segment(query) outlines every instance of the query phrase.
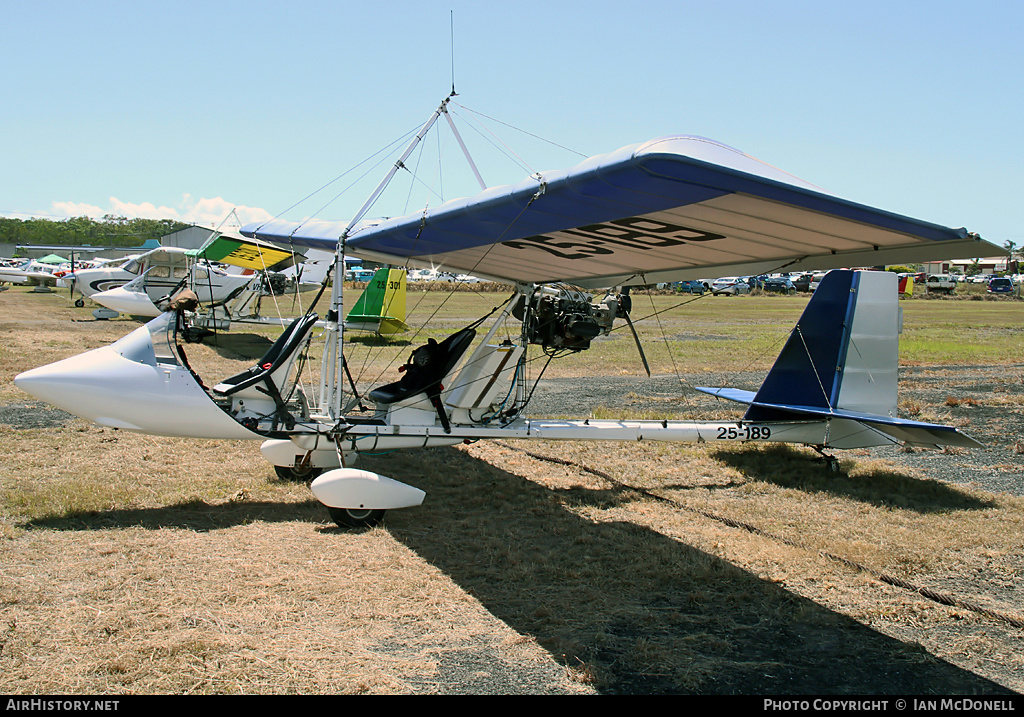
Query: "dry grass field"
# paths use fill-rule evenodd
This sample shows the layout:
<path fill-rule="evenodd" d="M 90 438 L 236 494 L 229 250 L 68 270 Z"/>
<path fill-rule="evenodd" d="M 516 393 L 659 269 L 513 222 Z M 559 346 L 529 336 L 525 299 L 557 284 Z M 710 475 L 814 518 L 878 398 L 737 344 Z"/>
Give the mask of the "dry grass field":
<path fill-rule="evenodd" d="M 839 476 L 827 472 L 812 450 L 794 447 L 500 442 L 363 457 L 358 464 L 426 490 L 423 507 L 390 512 L 382 527 L 340 531 L 304 485 L 279 481 L 251 442 L 172 440 L 97 427 L 36 402 L 12 386 L 16 373 L 117 339 L 140 324 L 128 318 L 99 322 L 60 292 L 39 294 L 17 287 L 0 293 L 0 694 L 356 693 L 379 694 L 1000 694 L 1024 692 L 1024 362 L 1024 303 L 1015 300 L 905 301 L 900 408 L 909 416 L 953 423 L 988 445 L 986 451 L 845 451 Z M 690 390 L 690 385 L 757 385 L 806 301 L 806 297 L 685 298 L 637 295 L 633 312 L 639 323 L 655 379 L 644 377 L 631 336 L 620 330 L 579 356 L 552 363 L 538 389 L 537 411 L 555 415 L 734 416 L 734 409 Z M 236 326 L 213 345 L 189 345 L 189 357 L 205 378 L 218 379 L 248 365 L 265 350 L 272 332 Z M 458 328 L 503 300 L 502 294 L 409 293 L 410 317 L 434 316 L 438 337 Z M 392 379 L 394 369 L 428 333 L 384 346 L 354 340 L 352 362 L 361 386 Z"/>

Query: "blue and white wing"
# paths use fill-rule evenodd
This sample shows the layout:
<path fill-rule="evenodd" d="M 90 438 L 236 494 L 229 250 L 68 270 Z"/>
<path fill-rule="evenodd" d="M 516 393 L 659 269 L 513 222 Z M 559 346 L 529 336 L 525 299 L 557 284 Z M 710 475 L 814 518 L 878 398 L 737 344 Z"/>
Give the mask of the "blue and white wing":
<path fill-rule="evenodd" d="M 562 281 L 593 288 L 719 276 L 907 263 L 998 255 L 1003 250 L 964 229 L 952 229 L 840 199 L 724 144 L 695 136 L 672 136 L 591 158 L 569 170 L 542 172 L 514 185 L 498 187 L 417 214 L 359 226 L 346 238 L 347 253 L 392 264 L 428 265 L 505 281 L 539 283 Z M 272 223 L 244 227 L 243 234 L 278 242 L 333 249 L 346 226 L 344 222 Z"/>

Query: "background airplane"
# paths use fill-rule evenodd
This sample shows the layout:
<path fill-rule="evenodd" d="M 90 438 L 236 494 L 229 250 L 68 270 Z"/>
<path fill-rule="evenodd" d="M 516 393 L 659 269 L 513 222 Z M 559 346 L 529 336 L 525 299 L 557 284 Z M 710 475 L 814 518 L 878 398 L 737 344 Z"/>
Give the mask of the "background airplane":
<path fill-rule="evenodd" d="M 389 336 L 408 331 L 410 326 L 406 323 L 406 289 L 407 273 L 405 269 L 384 267 L 377 270 L 372 278 L 367 282 L 367 286 L 346 317 L 344 325 L 346 329 L 355 330 L 371 331 L 381 336 Z"/>
<path fill-rule="evenodd" d="M 292 251 L 280 249 L 266 242 L 220 233 L 215 235 L 196 251 L 170 247 L 162 247 L 130 259 L 117 266 L 76 272 L 76 282 L 82 292 L 103 306 L 122 313 L 141 316 L 157 316 L 163 311 L 158 302 L 178 289 L 186 287 L 195 292 L 201 304 L 211 307 L 224 305 L 241 297 L 243 301 L 270 291 L 263 281 L 265 275 L 294 265 L 302 256 Z M 229 271 L 225 266 L 232 266 L 243 271 Z M 282 280 L 281 291 L 286 288 Z"/>

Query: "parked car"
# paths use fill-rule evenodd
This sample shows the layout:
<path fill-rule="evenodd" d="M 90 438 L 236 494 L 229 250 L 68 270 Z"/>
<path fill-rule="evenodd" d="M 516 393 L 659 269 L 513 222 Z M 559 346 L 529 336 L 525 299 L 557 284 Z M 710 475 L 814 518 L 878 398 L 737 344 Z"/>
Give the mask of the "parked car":
<path fill-rule="evenodd" d="M 813 274 L 809 287 L 809 291 L 814 292 L 817 288 L 820 282 L 824 277 L 827 272 L 817 272 Z"/>
<path fill-rule="evenodd" d="M 711 288 L 714 295 L 733 295 L 749 293 L 751 287 L 743 278 L 737 277 L 720 277 L 714 281 Z"/>
<path fill-rule="evenodd" d="M 1013 282 L 1008 278 L 992 278 L 988 284 L 987 293 L 996 294 L 1009 294 L 1013 293 Z"/>
<path fill-rule="evenodd" d="M 796 294 L 796 289 L 791 279 L 786 275 L 781 277 L 769 277 L 764 279 L 762 283 L 762 289 L 766 292 L 776 292 L 788 294 Z"/>
<path fill-rule="evenodd" d="M 810 291 L 810 284 L 814 275 L 810 273 L 804 273 L 796 276 L 790 276 L 796 290 L 802 292 L 806 292 Z"/>
<path fill-rule="evenodd" d="M 686 293 L 702 295 L 705 293 L 706 289 L 704 282 L 700 280 L 690 280 L 688 281 L 676 282 L 674 285 L 677 290 L 682 293 Z"/>
<path fill-rule="evenodd" d="M 945 293 L 950 294 L 955 291 L 957 284 L 956 279 L 948 275 L 928 275 L 926 279 L 925 285 L 927 292 Z"/>

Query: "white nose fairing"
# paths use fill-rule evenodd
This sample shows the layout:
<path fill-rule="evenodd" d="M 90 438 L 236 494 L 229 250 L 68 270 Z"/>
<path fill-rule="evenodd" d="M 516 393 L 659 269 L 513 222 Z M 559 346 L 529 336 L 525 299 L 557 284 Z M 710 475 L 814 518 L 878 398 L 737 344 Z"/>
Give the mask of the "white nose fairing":
<path fill-rule="evenodd" d="M 171 339 L 176 315 L 169 311 L 109 346 L 100 348 L 22 373 L 15 377 L 15 384 L 26 393 L 82 418 L 104 426 L 159 435 L 227 439 L 260 439 L 264 437 L 245 428 L 214 403 L 189 370 L 178 361 Z"/>

